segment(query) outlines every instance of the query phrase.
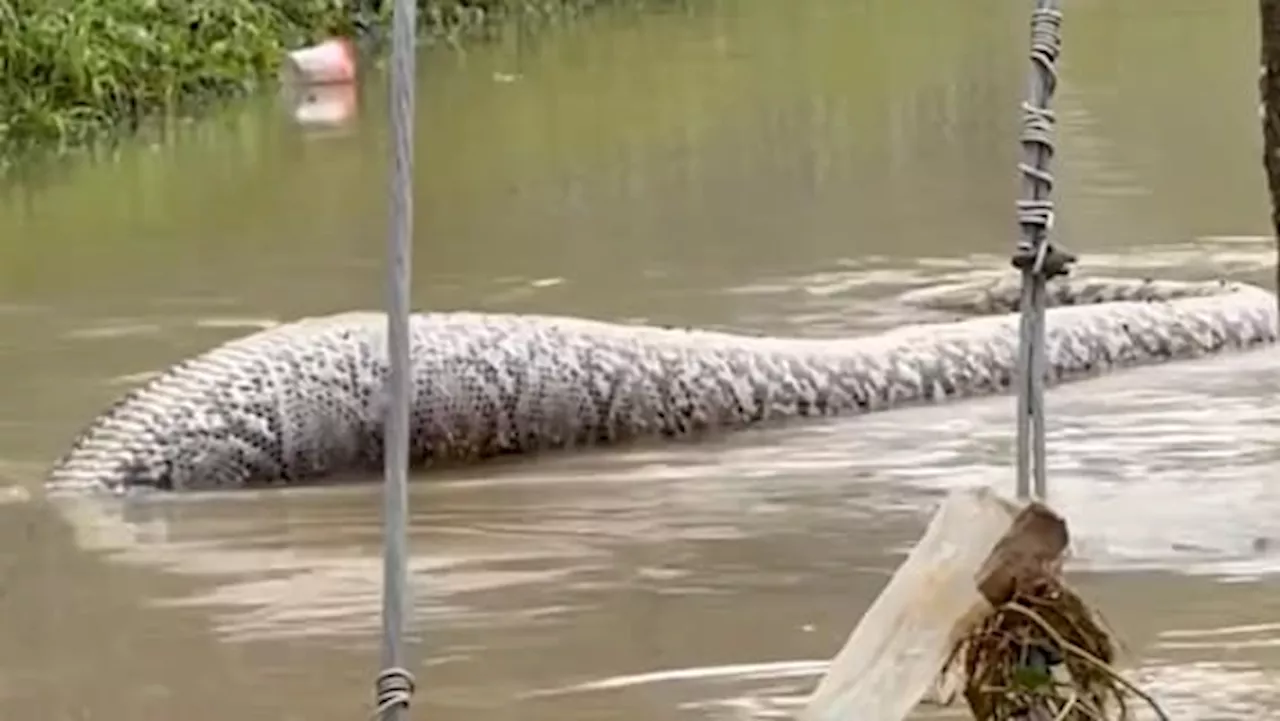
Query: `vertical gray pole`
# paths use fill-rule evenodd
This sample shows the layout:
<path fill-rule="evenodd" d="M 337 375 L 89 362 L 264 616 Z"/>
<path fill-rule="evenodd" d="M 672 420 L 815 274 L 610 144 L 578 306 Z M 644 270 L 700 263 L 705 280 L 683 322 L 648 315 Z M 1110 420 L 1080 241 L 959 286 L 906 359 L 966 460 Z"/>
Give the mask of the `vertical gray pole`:
<path fill-rule="evenodd" d="M 1046 498 L 1044 409 L 1046 280 L 1065 271 L 1074 258 L 1050 244 L 1047 237 L 1054 217 L 1051 196 L 1053 176 L 1047 169 L 1054 150 L 1052 135 L 1054 115 L 1049 106 L 1057 81 L 1055 64 L 1060 50 L 1060 26 L 1062 17 L 1057 0 L 1037 0 L 1031 18 L 1031 64 L 1027 101 L 1023 103 L 1021 142 L 1023 150 L 1019 169 L 1022 179 L 1022 197 L 1017 203 L 1018 220 L 1023 234 L 1012 262 L 1022 271 L 1021 320 L 1017 380 L 1016 492 L 1019 499 Z"/>
<path fill-rule="evenodd" d="M 415 679 L 407 667 L 404 648 L 407 621 L 411 614 L 411 601 L 407 586 L 408 429 L 410 406 L 414 394 L 410 368 L 409 327 L 413 217 L 413 129 L 415 110 L 416 0 L 397 0 L 394 7 L 391 80 L 391 106 L 392 164 L 390 218 L 387 252 L 387 344 L 389 372 L 385 388 L 384 561 L 382 624 L 383 628 L 382 667 L 376 686 L 377 713 L 385 721 L 405 721 L 414 689 Z"/>
<path fill-rule="evenodd" d="M 1277 245 L 1276 284 L 1280 290 L 1280 0 L 1259 0 L 1259 19 L 1261 60 L 1260 95 L 1263 135 L 1264 163 L 1271 202 L 1271 222 Z"/>

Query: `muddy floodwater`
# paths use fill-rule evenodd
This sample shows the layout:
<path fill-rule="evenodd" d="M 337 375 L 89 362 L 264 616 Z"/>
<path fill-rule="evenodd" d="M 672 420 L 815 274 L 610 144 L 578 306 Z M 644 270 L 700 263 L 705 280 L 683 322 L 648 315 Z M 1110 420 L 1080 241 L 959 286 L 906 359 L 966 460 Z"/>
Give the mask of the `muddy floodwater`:
<path fill-rule="evenodd" d="M 691 0 L 678 9 L 604 13 L 568 31 L 509 36 L 465 53 L 426 52 L 419 65 L 415 306 L 552 313 L 812 336 L 848 335 L 922 319 L 891 301 L 901 290 L 1002 267 L 1013 242 L 1017 119 L 1027 68 L 1025 2 L 903 0 Z M 76 162 L 6 186 L 0 199 L 0 718 L 46 720 L 339 721 L 366 715 L 379 644 L 380 488 L 367 482 L 279 492 L 173 498 L 125 505 L 45 499 L 40 475 L 82 424 L 148 372 L 273 321 L 381 305 L 388 141 L 385 83 L 373 72 L 342 125 L 298 125 L 287 97 L 258 98 L 96 162 Z M 810 688 L 949 488 L 1012 485 L 1013 399 L 993 398 L 686 444 L 557 457 L 416 478 L 412 489 L 413 659 L 421 686 L 412 717 L 471 721 L 785 718 Z M 1153 691 L 1177 720 L 1280 719 L 1280 352 L 1264 351 L 1124 373 L 1051 391 L 1049 398 L 1050 487 L 1075 534 L 1074 579 L 1127 644 L 1126 671 Z M 1092 272 L 1184 278 L 1228 277 L 1273 285 L 1257 112 L 1256 3 L 1245 0 L 1079 0 L 1067 4 L 1059 108 L 1058 234 Z"/>

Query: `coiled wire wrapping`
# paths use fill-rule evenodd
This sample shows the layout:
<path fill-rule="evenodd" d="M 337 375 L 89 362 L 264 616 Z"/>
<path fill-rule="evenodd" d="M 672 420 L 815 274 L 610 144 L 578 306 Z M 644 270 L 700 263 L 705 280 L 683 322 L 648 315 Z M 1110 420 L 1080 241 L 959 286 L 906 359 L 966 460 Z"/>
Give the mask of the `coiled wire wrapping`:
<path fill-rule="evenodd" d="M 378 675 L 375 684 L 375 711 L 372 718 L 376 720 L 384 718 L 393 709 L 402 709 L 407 710 L 410 705 L 416 684 L 415 676 L 405 668 L 397 667 L 383 669 Z"/>
<path fill-rule="evenodd" d="M 1022 105 L 1022 127 L 1020 138 L 1023 150 L 1023 161 L 1019 163 L 1024 197 L 1015 204 L 1022 237 L 1012 258 L 1013 265 L 1022 271 L 1021 325 L 1018 372 L 1016 490 L 1019 498 L 1044 498 L 1048 492 L 1045 471 L 1045 425 L 1043 407 L 1045 364 L 1045 340 L 1046 280 L 1067 273 L 1074 256 L 1055 247 L 1046 239 L 1054 221 L 1054 205 L 1050 197 L 1054 180 L 1048 166 L 1055 150 L 1052 135 L 1055 117 L 1048 105 L 1057 84 L 1056 61 L 1060 52 L 1060 27 L 1063 14 L 1056 8 L 1057 0 L 1037 0 L 1037 6 L 1031 15 L 1031 73 L 1027 100 Z"/>

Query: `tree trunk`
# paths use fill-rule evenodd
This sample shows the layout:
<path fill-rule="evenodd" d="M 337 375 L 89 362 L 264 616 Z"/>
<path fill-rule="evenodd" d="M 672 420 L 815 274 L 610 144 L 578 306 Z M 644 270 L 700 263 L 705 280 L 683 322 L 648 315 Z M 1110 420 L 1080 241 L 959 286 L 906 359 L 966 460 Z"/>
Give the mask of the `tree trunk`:
<path fill-rule="evenodd" d="M 1277 241 L 1277 255 L 1276 278 L 1278 291 L 1280 288 L 1280 0 L 1259 0 L 1261 41 L 1261 69 L 1260 86 L 1264 147 L 1264 165 L 1266 170 L 1271 201 L 1273 234 Z"/>

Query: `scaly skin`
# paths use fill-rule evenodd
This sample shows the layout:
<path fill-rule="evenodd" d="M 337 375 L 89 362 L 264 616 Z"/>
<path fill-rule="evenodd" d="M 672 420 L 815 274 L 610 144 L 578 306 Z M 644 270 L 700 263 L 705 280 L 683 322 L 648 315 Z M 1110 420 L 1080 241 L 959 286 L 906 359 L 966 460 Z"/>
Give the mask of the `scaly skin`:
<path fill-rule="evenodd" d="M 930 307 L 1006 314 L 898 328 L 881 334 L 836 340 L 745 336 L 711 331 L 662 329 L 563 317 L 465 313 L 426 313 L 412 317 L 411 459 L 414 466 L 618 443 L 634 439 L 688 437 L 799 418 L 859 414 L 907 405 L 1004 392 L 1014 376 L 1018 342 L 1016 278 L 908 292 L 903 300 Z M 90 424 L 53 468 L 49 481 L 54 487 L 190 490 L 309 482 L 339 471 L 375 470 L 382 463 L 384 386 L 387 369 L 383 314 L 352 313 L 300 321 L 240 338 L 173 367 L 124 397 Z M 1277 338 L 1277 303 L 1272 293 L 1244 284 L 1155 282 L 1118 279 L 1051 281 L 1046 343 L 1050 384 L 1122 368 L 1271 344 Z"/>

